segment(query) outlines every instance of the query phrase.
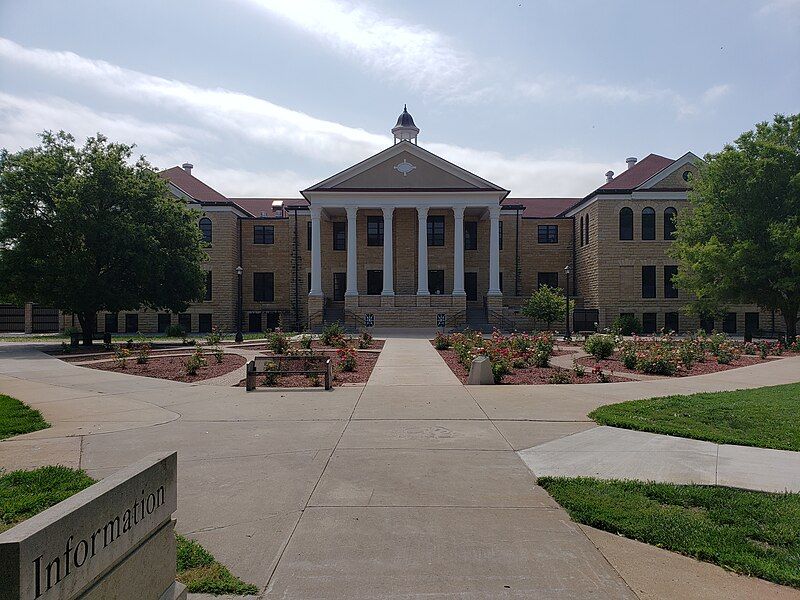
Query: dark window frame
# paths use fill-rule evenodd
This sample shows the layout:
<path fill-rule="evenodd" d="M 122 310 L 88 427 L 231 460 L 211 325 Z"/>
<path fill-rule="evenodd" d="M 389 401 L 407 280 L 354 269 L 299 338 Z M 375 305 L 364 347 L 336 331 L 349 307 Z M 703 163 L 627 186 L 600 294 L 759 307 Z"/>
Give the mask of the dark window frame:
<path fill-rule="evenodd" d="M 664 329 L 667 331 L 671 331 L 675 333 L 680 333 L 680 319 L 678 311 L 669 311 L 664 313 Z M 669 322 L 673 320 L 673 323 Z"/>
<path fill-rule="evenodd" d="M 673 207 L 667 207 L 664 211 L 663 216 L 664 220 L 663 227 L 663 239 L 668 241 L 675 240 L 677 210 Z"/>
<path fill-rule="evenodd" d="M 370 269 L 366 271 L 367 284 L 366 289 L 366 295 L 376 296 L 382 294 L 383 288 L 383 269 Z"/>
<path fill-rule="evenodd" d="M 641 291 L 643 299 L 651 299 L 657 297 L 656 267 L 652 265 L 643 265 L 641 269 Z"/>
<path fill-rule="evenodd" d="M 138 313 L 125 313 L 125 334 L 138 333 L 139 329 L 139 317 Z M 131 325 L 132 322 L 135 325 Z"/>
<path fill-rule="evenodd" d="M 274 244 L 274 225 L 254 225 L 253 232 L 253 244 L 266 245 Z"/>
<path fill-rule="evenodd" d="M 664 275 L 664 280 L 663 284 L 664 290 L 664 298 L 671 299 L 675 299 L 679 297 L 679 292 L 677 287 L 673 284 L 672 278 L 678 273 L 678 267 L 674 265 L 665 265 L 663 269 Z"/>
<path fill-rule="evenodd" d="M 426 224 L 427 236 L 427 245 L 430 247 L 443 247 L 445 244 L 445 219 L 444 215 L 428 215 Z"/>
<path fill-rule="evenodd" d="M 171 325 L 171 313 L 159 313 L 157 317 L 157 333 L 165 333 Z"/>
<path fill-rule="evenodd" d="M 212 270 L 207 270 L 206 273 L 205 292 L 204 301 L 211 301 L 213 297 L 213 279 Z"/>
<path fill-rule="evenodd" d="M 658 320 L 657 313 L 655 312 L 642 312 L 642 334 L 655 334 L 658 330 L 657 324 Z"/>
<path fill-rule="evenodd" d="M 540 289 L 543 285 L 547 285 L 556 290 L 559 286 L 558 282 L 559 278 L 559 272 L 537 272 L 537 289 Z M 552 283 L 554 279 L 555 284 Z"/>
<path fill-rule="evenodd" d="M 442 269 L 428 269 L 428 286 L 430 295 L 445 295 L 445 271 Z"/>
<path fill-rule="evenodd" d="M 253 302 L 272 303 L 275 301 L 274 296 L 274 272 L 253 272 Z"/>
<path fill-rule="evenodd" d="M 366 222 L 367 246 L 373 247 L 382 247 L 384 244 L 384 221 L 383 216 L 368 215 Z"/>
<path fill-rule="evenodd" d="M 191 313 L 178 313 L 178 322 L 179 326 L 183 328 L 186 333 L 192 332 L 192 322 Z"/>
<path fill-rule="evenodd" d="M 634 239 L 633 211 L 630 207 L 622 207 L 619 212 L 619 240 L 624 241 L 629 241 Z"/>
<path fill-rule="evenodd" d="M 537 234 L 537 239 L 539 244 L 551 244 L 558 243 L 558 224 L 548 224 L 546 225 L 538 225 Z"/>
<path fill-rule="evenodd" d="M 584 224 L 584 216 L 580 216 L 580 245 L 582 248 L 585 244 L 584 243 L 584 231 L 585 233 Z"/>
<path fill-rule="evenodd" d="M 211 220 L 207 217 L 203 217 L 198 221 L 198 226 L 202 234 L 203 242 L 207 244 L 211 244 L 213 240 L 213 224 Z"/>
<path fill-rule="evenodd" d="M 723 316 L 722 323 L 722 331 L 727 334 L 734 335 L 737 333 L 737 312 L 728 312 Z"/>
<path fill-rule="evenodd" d="M 585 245 L 589 245 L 589 214 L 587 214 L 585 220 Z"/>
<path fill-rule="evenodd" d="M 310 221 L 307 221 L 307 250 L 310 251 L 312 250 L 312 221 L 308 220 Z"/>
<path fill-rule="evenodd" d="M 499 226 L 499 250 L 503 251 L 503 246 L 504 230 L 503 223 L 504 223 L 502 219 L 501 218 L 498 222 Z M 477 230 L 476 232 L 476 246 L 477 244 Z"/>
<path fill-rule="evenodd" d="M 478 250 L 478 221 L 463 221 L 464 231 L 463 237 L 464 243 L 464 250 Z"/>
<path fill-rule="evenodd" d="M 332 224 L 332 247 L 334 251 L 345 251 L 347 242 L 347 223 L 342 221 L 334 221 Z"/>
<path fill-rule="evenodd" d="M 198 333 L 210 333 L 213 328 L 213 317 L 212 313 L 199 313 L 198 316 Z"/>
<path fill-rule="evenodd" d="M 646 207 L 642 209 L 641 216 L 641 239 L 644 241 L 652 241 L 656 239 L 656 215 L 655 210 L 651 207 Z"/>

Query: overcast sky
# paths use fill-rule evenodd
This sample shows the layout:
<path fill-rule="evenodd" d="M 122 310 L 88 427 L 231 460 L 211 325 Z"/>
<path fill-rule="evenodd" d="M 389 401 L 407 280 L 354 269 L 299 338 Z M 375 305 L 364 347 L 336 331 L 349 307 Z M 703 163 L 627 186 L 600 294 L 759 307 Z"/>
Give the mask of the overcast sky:
<path fill-rule="evenodd" d="M 13 151 L 36 143 L 39 131 L 65 129 L 81 139 L 99 130 L 114 140 L 133 143 L 160 169 L 191 161 L 196 175 L 227 196 L 288 196 L 392 144 L 390 131 L 405 102 L 420 129 L 420 145 L 512 191 L 512 196 L 583 196 L 603 182 L 605 170 L 624 170 L 624 158 L 653 152 L 671 157 L 717 150 L 756 122 L 800 109 L 800 0 L 639 1 L 495 0 L 412 0 L 357 3 L 341 0 L 201 0 L 71 1 L 0 0 L 0 145 Z"/>

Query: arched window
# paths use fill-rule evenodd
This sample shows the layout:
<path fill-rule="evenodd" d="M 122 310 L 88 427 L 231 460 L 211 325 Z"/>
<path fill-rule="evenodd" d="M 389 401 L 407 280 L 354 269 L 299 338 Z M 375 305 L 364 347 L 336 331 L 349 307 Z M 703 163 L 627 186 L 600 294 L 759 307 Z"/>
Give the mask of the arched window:
<path fill-rule="evenodd" d="M 200 218 L 200 220 L 198 225 L 203 237 L 203 241 L 207 243 L 212 243 L 212 223 L 210 219 L 206 217 Z"/>
<path fill-rule="evenodd" d="M 585 217 L 581 216 L 580 221 L 580 246 L 584 246 L 584 218 Z"/>
<path fill-rule="evenodd" d="M 664 210 L 663 240 L 675 240 L 676 221 L 677 213 L 676 209 L 672 207 L 669 207 Z"/>
<path fill-rule="evenodd" d="M 633 240 L 633 214 L 632 209 L 628 207 L 623 207 L 619 213 L 619 240 Z"/>
<path fill-rule="evenodd" d="M 585 220 L 585 234 L 584 236 L 585 242 L 588 246 L 589 240 L 589 216 L 587 213 Z"/>
<path fill-rule="evenodd" d="M 642 210 L 642 240 L 655 240 L 656 236 L 655 233 L 656 229 L 655 218 L 655 213 L 654 209 L 650 207 L 647 207 Z"/>

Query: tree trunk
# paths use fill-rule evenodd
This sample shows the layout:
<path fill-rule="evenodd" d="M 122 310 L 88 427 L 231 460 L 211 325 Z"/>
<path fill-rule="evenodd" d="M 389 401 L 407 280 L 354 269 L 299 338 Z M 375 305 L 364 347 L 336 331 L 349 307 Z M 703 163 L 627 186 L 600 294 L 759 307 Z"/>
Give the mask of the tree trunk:
<path fill-rule="evenodd" d="M 96 321 L 96 312 L 83 312 L 77 314 L 82 331 L 82 336 L 85 347 L 93 345 L 93 338 Z"/>
<path fill-rule="evenodd" d="M 785 321 L 787 342 L 792 343 L 797 336 L 797 327 L 798 311 L 795 307 L 794 310 L 789 309 L 781 311 Z"/>

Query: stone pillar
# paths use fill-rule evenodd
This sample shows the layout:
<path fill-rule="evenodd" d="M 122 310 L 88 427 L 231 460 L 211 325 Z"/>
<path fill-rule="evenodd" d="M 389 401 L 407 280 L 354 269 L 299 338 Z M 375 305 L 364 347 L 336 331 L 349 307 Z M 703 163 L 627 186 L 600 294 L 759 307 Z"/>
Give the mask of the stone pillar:
<path fill-rule="evenodd" d="M 308 296 L 323 297 L 323 293 L 321 285 L 321 211 L 321 207 L 311 205 L 310 210 L 311 214 L 312 232 L 311 265 L 311 289 Z M 311 304 L 309 302 L 309 312 Z"/>
<path fill-rule="evenodd" d="M 383 207 L 384 234 L 383 247 L 383 283 L 382 296 L 394 296 L 393 283 L 393 215 L 394 207 Z"/>
<path fill-rule="evenodd" d="M 324 297 L 321 295 L 317 296 L 309 295 L 308 300 L 308 327 L 313 328 L 322 324 L 323 320 Z"/>
<path fill-rule="evenodd" d="M 346 206 L 347 218 L 347 263 L 346 286 L 345 297 L 358 297 L 357 252 L 357 217 L 358 207 Z"/>
<path fill-rule="evenodd" d="M 489 286 L 487 296 L 502 296 L 499 283 L 500 256 L 499 241 L 499 228 L 500 206 L 489 206 L 490 224 L 490 239 Z"/>
<path fill-rule="evenodd" d="M 28 302 L 24 304 L 24 333 L 29 334 L 33 332 L 33 303 Z"/>
<path fill-rule="evenodd" d="M 466 296 L 464 285 L 464 224 L 463 219 L 465 206 L 456 204 L 453 208 L 454 220 L 454 274 L 452 296 Z"/>
<path fill-rule="evenodd" d="M 418 285 L 417 296 L 429 296 L 428 275 L 427 238 L 427 225 L 428 207 L 422 206 L 417 207 L 418 219 Z"/>

